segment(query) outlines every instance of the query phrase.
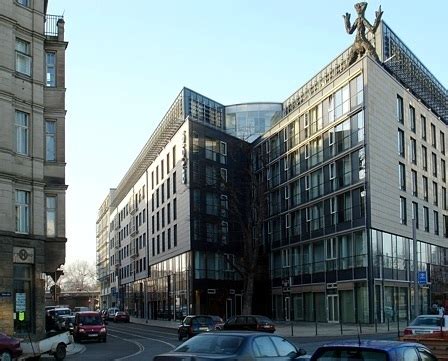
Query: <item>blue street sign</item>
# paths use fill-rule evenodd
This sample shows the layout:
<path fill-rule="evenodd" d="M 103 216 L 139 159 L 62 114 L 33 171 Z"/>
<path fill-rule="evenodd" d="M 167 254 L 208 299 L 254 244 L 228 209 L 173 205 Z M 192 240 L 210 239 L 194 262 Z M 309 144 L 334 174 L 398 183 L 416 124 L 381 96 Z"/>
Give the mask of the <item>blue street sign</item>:
<path fill-rule="evenodd" d="M 418 274 L 418 281 L 419 285 L 426 285 L 427 283 L 427 275 L 426 271 L 419 271 Z"/>

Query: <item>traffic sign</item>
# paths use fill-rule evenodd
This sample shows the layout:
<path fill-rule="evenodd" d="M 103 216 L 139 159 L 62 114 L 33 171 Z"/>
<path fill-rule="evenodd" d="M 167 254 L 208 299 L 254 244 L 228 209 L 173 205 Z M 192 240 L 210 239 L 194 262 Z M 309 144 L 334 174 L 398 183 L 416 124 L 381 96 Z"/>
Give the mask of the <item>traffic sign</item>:
<path fill-rule="evenodd" d="M 418 284 L 421 285 L 426 285 L 427 283 L 427 275 L 426 271 L 419 271 L 418 274 Z"/>

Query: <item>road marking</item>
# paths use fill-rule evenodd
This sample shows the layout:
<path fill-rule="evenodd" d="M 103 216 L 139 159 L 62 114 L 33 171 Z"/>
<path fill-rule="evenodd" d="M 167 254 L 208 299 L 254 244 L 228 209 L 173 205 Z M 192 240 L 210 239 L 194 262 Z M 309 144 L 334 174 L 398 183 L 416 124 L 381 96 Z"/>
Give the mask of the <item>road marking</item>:
<path fill-rule="evenodd" d="M 145 350 L 145 347 L 141 344 L 140 343 L 133 340 L 126 339 L 118 336 L 116 336 L 109 334 L 110 337 L 115 337 L 123 340 L 127 342 L 132 343 L 138 346 L 139 349 L 140 350 L 135 353 L 119 358 L 113 360 L 115 361 L 119 361 L 124 360 L 131 357 L 135 356 L 141 353 Z"/>
<path fill-rule="evenodd" d="M 113 331 L 113 332 L 120 333 L 128 335 L 136 336 L 142 338 L 158 342 L 165 344 L 173 348 L 173 350 L 176 346 L 168 342 L 157 339 L 144 336 L 138 334 L 134 334 L 129 332 L 125 332 L 114 330 Z M 119 336 L 114 336 L 117 337 Z"/>

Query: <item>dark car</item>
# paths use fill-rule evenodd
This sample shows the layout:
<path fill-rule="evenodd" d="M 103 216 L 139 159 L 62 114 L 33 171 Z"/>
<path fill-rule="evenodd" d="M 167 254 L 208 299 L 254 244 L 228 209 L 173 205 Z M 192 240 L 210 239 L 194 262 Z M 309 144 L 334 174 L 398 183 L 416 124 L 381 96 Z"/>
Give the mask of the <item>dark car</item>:
<path fill-rule="evenodd" d="M 48 331 L 53 330 L 57 330 L 57 320 L 59 316 L 65 315 L 69 315 L 71 314 L 71 310 L 69 308 L 65 307 L 58 307 L 56 308 L 50 309 L 46 311 L 46 330 Z"/>
<path fill-rule="evenodd" d="M 185 342 L 170 352 L 155 356 L 153 361 L 184 360 L 192 360 L 196 359 L 205 360 L 260 360 L 264 359 L 287 360 L 293 360 L 307 353 L 302 349 L 298 349 L 283 337 L 259 332 L 235 331 L 215 331 L 200 334 L 193 338 Z"/>
<path fill-rule="evenodd" d="M 209 316 L 213 319 L 214 325 L 214 329 L 217 330 L 222 330 L 224 325 L 224 321 L 223 320 L 220 316 L 214 315 Z"/>
<path fill-rule="evenodd" d="M 62 327 L 64 331 L 69 331 L 71 335 L 72 334 L 73 334 L 75 319 L 75 315 L 71 315 L 69 316 L 65 316 L 64 319 L 64 323 Z"/>
<path fill-rule="evenodd" d="M 203 332 L 213 331 L 214 327 L 214 322 L 211 316 L 205 315 L 187 315 L 178 327 L 178 339 L 181 340 L 184 338 L 189 338 Z"/>
<path fill-rule="evenodd" d="M 103 320 L 99 312 L 90 311 L 76 312 L 74 326 L 73 335 L 75 342 L 80 342 L 83 340 L 96 340 L 106 342 L 107 338 L 107 330 Z"/>
<path fill-rule="evenodd" d="M 275 333 L 275 325 L 268 317 L 259 315 L 240 315 L 232 317 L 225 322 L 223 326 L 223 330 L 244 330 L 265 332 Z"/>
<path fill-rule="evenodd" d="M 23 352 L 20 345 L 20 340 L 17 339 L 6 335 L 6 334 L 0 332 L 0 360 L 11 360 L 16 358 L 22 355 Z"/>
<path fill-rule="evenodd" d="M 353 341 L 344 341 L 331 343 L 320 347 L 315 351 L 311 357 L 310 361 L 360 361 L 364 360 L 375 361 L 418 361 L 422 360 L 429 361 L 437 361 L 437 359 L 427 347 L 417 343 L 394 341 L 366 340 L 360 341 L 357 340 Z"/>
<path fill-rule="evenodd" d="M 130 321 L 130 317 L 128 313 L 123 311 L 120 311 L 116 312 L 113 318 L 113 322 L 124 322 L 129 323 Z"/>

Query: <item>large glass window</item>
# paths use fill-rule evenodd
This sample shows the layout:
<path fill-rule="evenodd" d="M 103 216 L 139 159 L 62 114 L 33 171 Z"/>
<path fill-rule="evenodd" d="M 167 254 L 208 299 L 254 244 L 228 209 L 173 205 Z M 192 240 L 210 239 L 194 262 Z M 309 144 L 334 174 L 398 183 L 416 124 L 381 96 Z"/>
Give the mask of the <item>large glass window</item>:
<path fill-rule="evenodd" d="M 15 263 L 13 267 L 14 285 L 14 291 L 13 298 L 15 302 L 14 313 L 15 313 L 14 322 L 14 332 L 25 333 L 33 332 L 35 325 L 33 325 L 34 316 L 33 304 L 32 300 L 33 294 L 33 274 L 32 265 L 30 264 Z M 20 322 L 21 314 L 23 315 L 24 319 Z"/>
<path fill-rule="evenodd" d="M 399 163 L 398 171 L 399 175 L 399 189 L 405 191 L 406 189 L 406 177 L 405 166 L 403 163 Z"/>
<path fill-rule="evenodd" d="M 46 55 L 46 86 L 49 87 L 55 87 L 56 85 L 56 54 L 53 52 L 47 52 Z"/>
<path fill-rule="evenodd" d="M 16 214 L 16 232 L 23 233 L 29 233 L 30 211 L 30 192 L 21 190 L 16 190 L 15 206 Z"/>
<path fill-rule="evenodd" d="M 29 155 L 29 114 L 20 111 L 16 111 L 15 114 L 16 138 L 16 149 L 17 153 L 25 155 Z"/>
<path fill-rule="evenodd" d="M 401 96 L 397 95 L 397 119 L 400 123 L 404 123 L 403 108 L 403 99 Z"/>
<path fill-rule="evenodd" d="M 400 156 L 405 157 L 405 142 L 404 131 L 400 129 L 398 131 L 398 153 Z"/>
<path fill-rule="evenodd" d="M 55 237 L 56 235 L 56 196 L 46 196 L 46 235 L 49 237 Z"/>
<path fill-rule="evenodd" d="M 410 105 L 409 108 L 409 119 L 411 131 L 412 130 L 415 134 L 416 130 L 415 113 L 415 109 L 414 107 Z"/>
<path fill-rule="evenodd" d="M 45 147 L 46 155 L 46 161 L 55 161 L 56 159 L 56 122 L 47 120 L 45 123 L 46 149 Z"/>
<path fill-rule="evenodd" d="M 27 75 L 31 75 L 31 47 L 29 42 L 16 38 L 16 71 L 23 74 Z"/>
<path fill-rule="evenodd" d="M 406 223 L 407 225 L 407 211 L 406 198 L 402 197 L 400 197 L 400 223 L 405 225 Z"/>

